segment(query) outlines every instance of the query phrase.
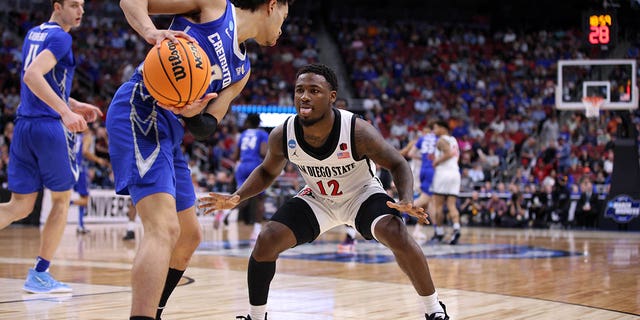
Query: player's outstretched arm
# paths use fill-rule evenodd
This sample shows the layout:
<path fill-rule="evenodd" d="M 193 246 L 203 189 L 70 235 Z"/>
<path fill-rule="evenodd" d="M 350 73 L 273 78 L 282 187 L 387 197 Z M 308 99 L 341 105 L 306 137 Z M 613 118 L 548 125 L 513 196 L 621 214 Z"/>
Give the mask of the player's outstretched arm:
<path fill-rule="evenodd" d="M 358 159 L 366 157 L 390 171 L 399 194 L 399 202 L 395 203 L 391 202 L 387 203 L 388 206 L 409 214 L 418 218 L 421 222 L 426 223 L 427 214 L 424 209 L 413 204 L 413 175 L 409 165 L 400 152 L 387 142 L 377 130 L 369 123 L 361 119 L 357 119 L 355 129 L 355 149 Z"/>
<path fill-rule="evenodd" d="M 281 125 L 272 130 L 268 141 L 269 145 L 267 153 L 261 165 L 255 168 L 241 187 L 233 195 L 222 195 L 210 192 L 209 196 L 203 197 L 199 199 L 200 203 L 199 207 L 205 209 L 206 214 L 217 210 L 233 208 L 239 203 L 260 193 L 273 183 L 273 182 L 281 173 L 287 162 L 283 148 L 283 126 Z"/>

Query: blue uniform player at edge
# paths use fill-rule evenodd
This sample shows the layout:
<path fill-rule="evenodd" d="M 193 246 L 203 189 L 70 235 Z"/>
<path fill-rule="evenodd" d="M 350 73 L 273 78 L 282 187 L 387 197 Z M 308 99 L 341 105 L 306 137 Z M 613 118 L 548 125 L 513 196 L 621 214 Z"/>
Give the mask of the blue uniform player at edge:
<path fill-rule="evenodd" d="M 54 279 L 48 272 L 49 265 L 61 240 L 66 224 L 72 189 L 78 178 L 78 164 L 74 153 L 75 133 L 87 130 L 87 122 L 94 121 L 101 113 L 98 107 L 72 99 L 70 95 L 76 62 L 72 50 L 71 29 L 80 25 L 84 11 L 84 0 L 52 0 L 52 13 L 49 21 L 30 29 L 25 36 L 22 52 L 21 91 L 14 131 L 14 140 L 10 147 L 10 161 L 8 167 L 8 186 L 12 193 L 10 202 L 0 204 L 0 228 L 4 228 L 12 222 L 26 217 L 33 209 L 39 191 L 45 187 L 51 190 L 51 209 L 41 233 L 41 244 L 34 268 L 29 270 L 23 289 L 32 293 L 63 293 L 72 291 L 71 287 Z"/>
<path fill-rule="evenodd" d="M 248 115 L 245 121 L 245 129 L 240 136 L 235 150 L 232 159 L 239 161 L 235 169 L 235 176 L 237 188 L 240 188 L 253 170 L 261 164 L 267 151 L 268 133 L 264 130 L 260 128 L 261 119 L 259 114 L 252 113 Z M 244 212 L 241 216 L 246 216 L 246 222 L 254 225 L 250 238 L 253 242 L 256 240 L 261 230 L 261 224 L 264 218 L 265 206 L 265 195 L 262 193 L 246 201 L 239 209 L 241 213 Z"/>
<path fill-rule="evenodd" d="M 120 5 L 129 24 L 149 43 L 157 46 L 165 39 L 174 40 L 179 37 L 198 42 L 206 53 L 212 65 L 212 80 L 206 95 L 181 109 L 158 104 L 148 93 L 144 86 L 140 69 L 118 89 L 109 108 L 106 122 L 110 140 L 109 151 L 118 194 L 130 194 L 144 228 L 144 237 L 140 243 L 132 269 L 132 298 L 131 319 L 159 319 L 169 296 L 178 283 L 202 237 L 195 211 L 195 193 L 188 166 L 180 147 L 184 133 L 182 119 L 192 134 L 198 139 L 203 139 L 214 133 L 218 123 L 228 111 L 231 101 L 242 91 L 250 76 L 250 64 L 243 42 L 251 38 L 261 45 L 272 46 L 276 44 L 292 0 L 234 0 L 233 4 L 226 0 L 199 1 L 195 0 L 176 1 L 172 0 L 121 0 Z M 170 30 L 158 30 L 149 16 L 157 14 L 174 15 Z"/>

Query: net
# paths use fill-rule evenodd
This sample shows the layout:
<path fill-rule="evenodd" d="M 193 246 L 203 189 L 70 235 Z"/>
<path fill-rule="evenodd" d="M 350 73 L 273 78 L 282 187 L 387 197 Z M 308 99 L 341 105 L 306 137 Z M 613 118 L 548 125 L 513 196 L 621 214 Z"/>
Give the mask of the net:
<path fill-rule="evenodd" d="M 591 118 L 595 119 L 599 118 L 600 110 L 605 101 L 606 100 L 602 97 L 598 96 L 590 96 L 583 98 L 582 101 L 585 107 L 586 115 L 587 118 Z"/>

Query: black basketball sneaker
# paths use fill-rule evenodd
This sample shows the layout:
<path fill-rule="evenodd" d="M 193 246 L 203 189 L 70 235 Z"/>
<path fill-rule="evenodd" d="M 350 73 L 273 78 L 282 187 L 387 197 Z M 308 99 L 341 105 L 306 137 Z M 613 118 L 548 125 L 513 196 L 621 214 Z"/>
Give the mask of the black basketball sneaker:
<path fill-rule="evenodd" d="M 425 314 L 425 319 L 428 320 L 448 320 L 450 319 L 446 311 L 446 306 L 441 302 L 439 302 L 441 306 L 443 309 L 444 313 L 440 313 L 438 312 L 431 314 Z"/>

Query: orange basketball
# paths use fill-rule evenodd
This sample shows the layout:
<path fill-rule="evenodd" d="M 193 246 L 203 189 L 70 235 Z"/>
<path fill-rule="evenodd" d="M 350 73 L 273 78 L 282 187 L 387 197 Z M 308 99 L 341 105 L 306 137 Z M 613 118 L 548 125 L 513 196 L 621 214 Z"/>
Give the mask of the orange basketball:
<path fill-rule="evenodd" d="M 182 107 L 202 97 L 209 86 L 211 75 L 211 69 L 210 62 L 205 52 L 197 43 L 189 42 L 183 38 L 178 38 L 177 44 L 166 39 L 162 42 L 160 48 L 154 47 L 148 52 L 143 65 L 143 80 L 148 92 L 160 103 L 176 107 Z"/>

